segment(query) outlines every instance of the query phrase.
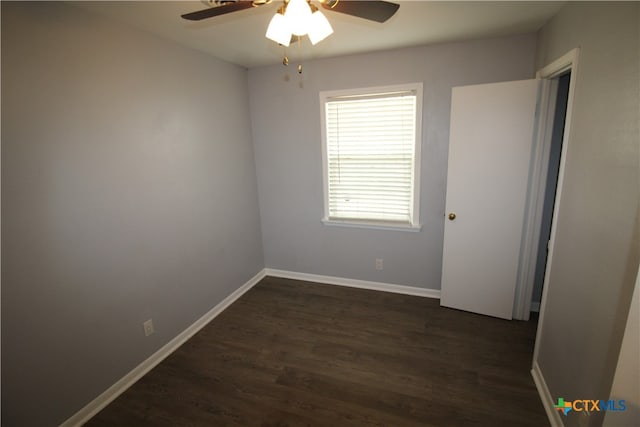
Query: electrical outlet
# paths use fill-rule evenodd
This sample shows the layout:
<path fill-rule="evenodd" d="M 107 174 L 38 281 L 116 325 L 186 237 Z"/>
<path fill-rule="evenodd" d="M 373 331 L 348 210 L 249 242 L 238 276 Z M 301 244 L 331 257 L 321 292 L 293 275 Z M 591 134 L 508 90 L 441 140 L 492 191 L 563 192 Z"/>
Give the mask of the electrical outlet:
<path fill-rule="evenodd" d="M 154 328 L 152 319 L 149 319 L 143 323 L 143 325 L 145 336 L 149 336 L 153 334 L 154 332 Z"/>
<path fill-rule="evenodd" d="M 378 258 L 377 257 L 375 266 L 376 270 L 383 270 L 383 258 Z"/>

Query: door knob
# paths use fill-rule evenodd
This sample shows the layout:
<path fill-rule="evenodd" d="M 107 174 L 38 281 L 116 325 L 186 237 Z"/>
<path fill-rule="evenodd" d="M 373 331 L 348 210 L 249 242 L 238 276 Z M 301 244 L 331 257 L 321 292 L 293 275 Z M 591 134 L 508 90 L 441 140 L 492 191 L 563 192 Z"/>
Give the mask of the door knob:
<path fill-rule="evenodd" d="M 454 213 L 449 213 L 448 217 L 451 221 L 455 220 L 456 216 L 456 214 Z"/>

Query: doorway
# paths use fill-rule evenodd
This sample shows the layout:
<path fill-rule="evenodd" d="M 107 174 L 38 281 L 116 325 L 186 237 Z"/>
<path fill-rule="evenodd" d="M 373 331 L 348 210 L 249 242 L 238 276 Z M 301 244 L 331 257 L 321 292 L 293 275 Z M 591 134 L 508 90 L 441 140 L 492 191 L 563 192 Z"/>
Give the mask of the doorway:
<path fill-rule="evenodd" d="M 440 303 L 444 306 L 507 319 L 529 320 L 534 292 L 534 280 L 538 269 L 539 326 L 543 321 L 555 232 L 554 219 L 558 216 L 569 135 L 579 49 L 574 49 L 538 72 L 536 80 L 467 86 L 453 88 L 446 205 L 446 215 L 443 252 L 443 268 Z M 504 120 L 509 115 L 517 111 L 522 114 Z M 522 174 L 522 170 L 529 170 L 528 176 Z M 506 137 L 508 144 L 500 143 Z"/>
<path fill-rule="evenodd" d="M 540 233 L 533 287 L 533 293 L 530 311 L 539 312 L 540 305 L 548 256 L 549 242 L 551 235 L 551 227 L 555 203 L 562 148 L 566 118 L 571 72 L 569 71 L 554 79 L 557 86 L 555 108 L 549 154 Z"/>
<path fill-rule="evenodd" d="M 537 77 L 541 83 L 538 123 L 536 131 L 530 173 L 525 224 L 520 252 L 517 283 L 513 309 L 513 318 L 521 320 L 529 320 L 532 308 L 539 311 L 538 330 L 544 319 L 545 300 L 548 288 L 550 267 L 553 261 L 553 251 L 555 231 L 555 222 L 561 202 L 563 177 L 571 131 L 572 101 L 574 96 L 579 56 L 579 48 L 575 48 L 537 72 Z M 534 284 L 537 277 L 536 291 L 534 295 Z M 548 176 L 555 182 L 547 183 Z M 552 159 L 552 144 L 555 151 Z M 546 216 L 543 229 L 543 214 Z"/>

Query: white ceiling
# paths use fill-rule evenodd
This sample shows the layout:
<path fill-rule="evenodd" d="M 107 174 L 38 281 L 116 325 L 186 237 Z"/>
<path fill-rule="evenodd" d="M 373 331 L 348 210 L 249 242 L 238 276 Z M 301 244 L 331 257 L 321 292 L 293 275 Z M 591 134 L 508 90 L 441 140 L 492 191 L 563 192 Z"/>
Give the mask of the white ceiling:
<path fill-rule="evenodd" d="M 397 1 L 400 5 L 398 12 L 386 22 L 381 24 L 330 11 L 324 12 L 336 32 L 313 47 L 305 36 L 300 45 L 289 47 L 289 55 L 297 60 L 367 52 L 436 43 L 519 34 L 536 31 L 563 6 L 563 2 L 502 1 L 498 2 L 468 1 Z M 249 9 L 196 22 L 187 21 L 181 18 L 181 14 L 207 8 L 202 2 L 133 1 L 107 2 L 98 1 L 74 2 L 70 4 L 94 11 L 166 38 L 213 55 L 219 58 L 249 68 L 282 62 L 284 48 L 264 37 L 267 26 L 281 1 L 274 0 L 270 5 Z"/>

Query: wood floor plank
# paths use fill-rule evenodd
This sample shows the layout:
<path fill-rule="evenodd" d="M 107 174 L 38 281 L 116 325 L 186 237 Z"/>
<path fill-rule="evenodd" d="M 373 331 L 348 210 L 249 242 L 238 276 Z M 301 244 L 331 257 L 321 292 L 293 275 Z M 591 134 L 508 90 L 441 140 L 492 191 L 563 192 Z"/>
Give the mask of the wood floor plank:
<path fill-rule="evenodd" d="M 121 425 L 150 426 L 358 426 L 543 426 L 549 424 L 529 372 L 537 322 L 506 321 L 440 307 L 438 300 L 425 298 L 268 277 L 245 294 L 181 347 L 86 424 L 93 427 Z"/>

